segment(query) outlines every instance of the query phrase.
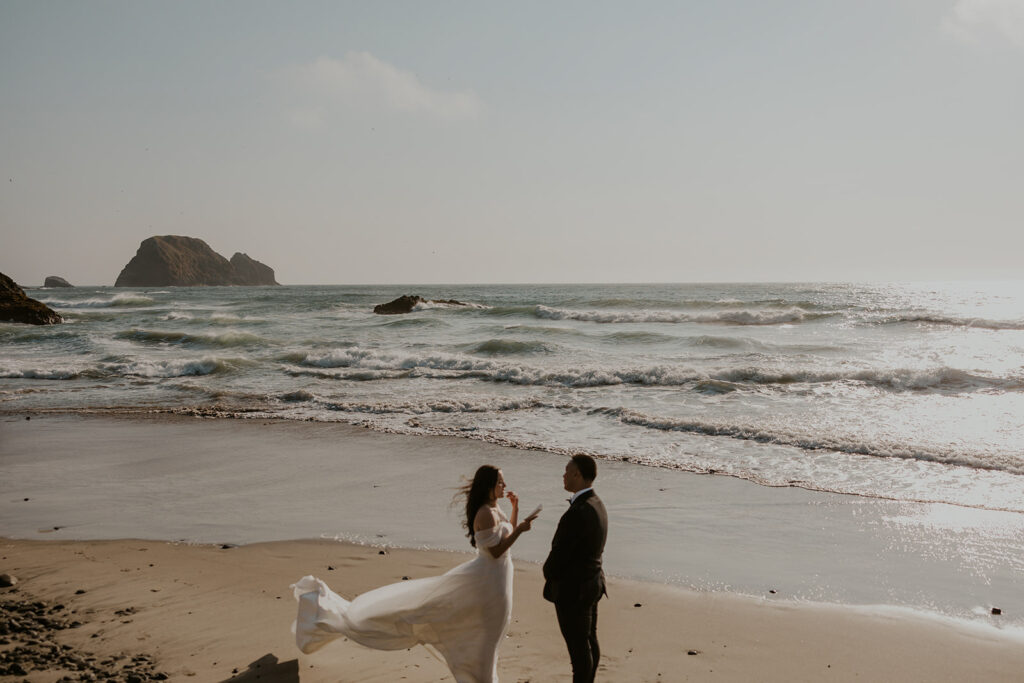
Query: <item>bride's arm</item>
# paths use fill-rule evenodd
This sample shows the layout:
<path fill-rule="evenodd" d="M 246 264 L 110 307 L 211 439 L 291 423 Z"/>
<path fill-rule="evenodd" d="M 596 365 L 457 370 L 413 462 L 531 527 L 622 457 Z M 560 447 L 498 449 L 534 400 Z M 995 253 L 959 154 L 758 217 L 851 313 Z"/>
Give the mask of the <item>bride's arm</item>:
<path fill-rule="evenodd" d="M 518 521 L 518 515 L 519 505 L 518 496 L 512 491 L 506 492 L 506 496 L 509 500 L 512 506 L 512 514 L 510 522 L 514 529 L 517 527 Z"/>
<path fill-rule="evenodd" d="M 521 534 L 531 529 L 532 519 L 528 519 L 514 526 L 514 530 L 509 535 L 494 545 L 486 548 L 494 558 L 500 557 L 512 546 Z M 498 525 L 500 521 L 495 513 L 486 506 L 482 506 L 478 512 L 474 521 L 474 532 L 485 531 L 491 529 Z"/>

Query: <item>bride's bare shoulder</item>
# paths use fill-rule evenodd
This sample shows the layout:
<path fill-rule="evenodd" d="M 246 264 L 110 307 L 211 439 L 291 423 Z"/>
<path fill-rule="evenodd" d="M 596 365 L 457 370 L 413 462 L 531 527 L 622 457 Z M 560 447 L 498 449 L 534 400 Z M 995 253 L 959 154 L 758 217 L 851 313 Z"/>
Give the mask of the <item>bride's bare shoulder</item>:
<path fill-rule="evenodd" d="M 495 509 L 483 504 L 477 512 L 474 521 L 474 531 L 481 531 L 493 528 L 499 523 L 498 515 Z"/>

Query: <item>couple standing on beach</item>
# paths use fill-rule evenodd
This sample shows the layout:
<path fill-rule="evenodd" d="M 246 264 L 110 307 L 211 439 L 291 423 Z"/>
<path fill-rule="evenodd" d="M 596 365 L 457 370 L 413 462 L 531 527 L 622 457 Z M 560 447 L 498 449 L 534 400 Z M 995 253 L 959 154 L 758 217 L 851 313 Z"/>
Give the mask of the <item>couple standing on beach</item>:
<path fill-rule="evenodd" d="M 331 591 L 323 581 L 308 575 L 293 586 L 299 605 L 295 629 L 297 646 L 308 655 L 341 635 L 372 648 L 387 650 L 405 649 L 418 644 L 430 645 L 442 654 L 457 683 L 497 683 L 497 652 L 511 621 L 513 573 L 509 549 L 523 532 L 529 531 L 539 508 L 519 522 L 519 500 L 514 492 L 506 492 L 513 510 L 509 519 L 496 502 L 506 494 L 504 477 L 499 469 L 484 464 L 464 488 L 467 534 L 478 556 L 442 575 L 384 586 L 347 601 Z M 590 456 L 576 455 L 567 463 L 563 477 L 564 488 L 573 494 L 553 537 L 551 550 L 543 566 L 544 598 L 554 603 L 559 626 L 567 645 L 573 670 L 573 683 L 591 683 L 595 679 L 600 653 L 596 632 L 597 603 L 606 592 L 601 560 L 607 532 L 607 515 L 603 504 L 591 487 L 596 476 L 596 463 Z"/>

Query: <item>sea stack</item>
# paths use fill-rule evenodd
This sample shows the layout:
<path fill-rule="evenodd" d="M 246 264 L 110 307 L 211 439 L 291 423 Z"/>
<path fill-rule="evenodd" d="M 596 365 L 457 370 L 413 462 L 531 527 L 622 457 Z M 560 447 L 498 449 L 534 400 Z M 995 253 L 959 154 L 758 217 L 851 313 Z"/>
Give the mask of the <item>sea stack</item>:
<path fill-rule="evenodd" d="M 277 285 L 271 268 L 240 253 L 236 253 L 230 261 L 216 252 L 202 239 L 184 236 L 169 235 L 150 237 L 142 242 L 135 256 L 122 270 L 115 283 L 115 287 L 213 286 L 248 286 Z"/>
<path fill-rule="evenodd" d="M 274 271 L 268 266 L 249 257 L 247 254 L 237 252 L 230 258 L 230 264 L 233 268 L 237 277 L 241 280 L 240 284 L 267 285 L 277 285 L 274 276 Z"/>
<path fill-rule="evenodd" d="M 22 289 L 9 277 L 0 272 L 0 321 L 7 321 L 19 323 L 42 325 L 47 324 L 54 324 L 63 322 L 63 318 L 57 313 L 44 304 L 28 297 Z"/>
<path fill-rule="evenodd" d="M 62 277 L 56 276 L 47 276 L 44 283 L 44 287 L 49 288 L 73 288 L 74 286 Z"/>

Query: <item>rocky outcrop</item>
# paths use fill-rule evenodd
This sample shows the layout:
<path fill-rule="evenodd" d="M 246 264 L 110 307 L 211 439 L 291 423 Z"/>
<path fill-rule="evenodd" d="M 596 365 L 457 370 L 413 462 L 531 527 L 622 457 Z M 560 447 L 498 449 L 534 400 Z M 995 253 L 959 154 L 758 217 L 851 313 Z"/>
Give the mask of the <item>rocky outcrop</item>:
<path fill-rule="evenodd" d="M 136 254 L 121 272 L 115 283 L 115 287 L 213 286 L 231 286 L 276 285 L 272 269 L 242 254 L 235 254 L 231 262 L 215 251 L 201 239 L 183 236 L 168 235 L 151 237 L 142 242 Z"/>
<path fill-rule="evenodd" d="M 373 310 L 374 313 L 385 315 L 410 313 L 418 304 L 425 303 L 442 304 L 460 306 L 468 305 L 453 299 L 447 300 L 428 300 L 416 295 L 404 295 L 392 301 L 375 306 Z"/>
<path fill-rule="evenodd" d="M 98 681 L 160 681 L 171 680 L 169 674 L 158 670 L 155 658 L 146 654 L 138 654 L 130 657 L 124 653 L 101 655 L 66 644 L 74 639 L 64 637 L 63 631 L 99 626 L 100 620 L 95 617 L 91 623 L 83 623 L 77 619 L 85 617 L 66 598 L 62 601 L 41 599 L 19 589 L 0 591 L 0 638 L 4 647 L 0 651 L 0 677 L 4 680 L 26 680 L 29 675 L 33 680 Z M 119 609 L 114 616 L 124 616 Z M 79 589 L 75 595 L 85 592 Z M 73 676 L 62 675 L 72 672 Z"/>
<path fill-rule="evenodd" d="M 75 287 L 62 277 L 56 276 L 47 276 L 44 283 L 44 287 L 49 288 L 72 288 Z"/>
<path fill-rule="evenodd" d="M 6 321 L 36 325 L 62 323 L 64 318 L 44 304 L 28 297 L 22 289 L 10 278 L 0 272 L 0 321 Z"/>
<path fill-rule="evenodd" d="M 275 285 L 279 284 L 275 280 L 273 269 L 266 265 L 249 257 L 247 254 L 236 252 L 229 261 L 234 269 L 236 274 L 245 284 L 252 285 Z"/>

